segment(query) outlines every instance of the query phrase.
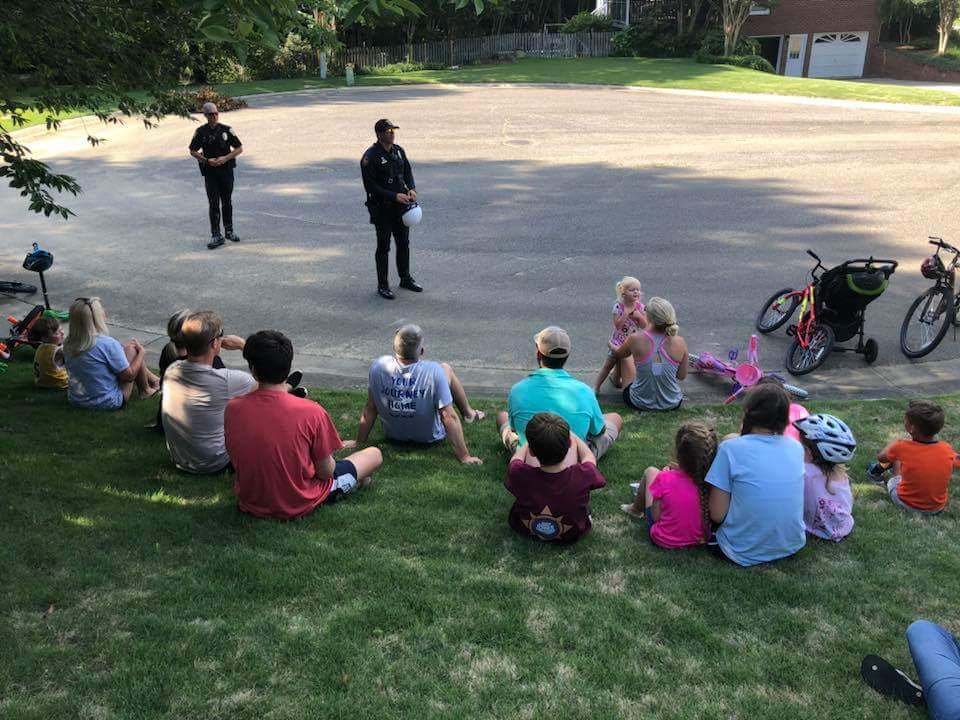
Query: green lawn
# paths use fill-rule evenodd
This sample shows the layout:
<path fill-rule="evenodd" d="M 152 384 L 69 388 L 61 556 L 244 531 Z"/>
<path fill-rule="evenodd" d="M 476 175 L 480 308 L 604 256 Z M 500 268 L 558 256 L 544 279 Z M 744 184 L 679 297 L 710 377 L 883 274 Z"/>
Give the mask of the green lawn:
<path fill-rule="evenodd" d="M 698 407 L 667 415 L 630 416 L 620 442 L 601 463 L 611 487 L 593 494 L 594 531 L 571 548 L 540 545 L 513 534 L 505 523 L 511 500 L 501 484 L 506 462 L 489 419 L 467 428 L 467 443 L 487 462 L 481 467 L 461 467 L 444 445 L 429 449 L 385 446 L 385 464 L 371 488 L 297 522 L 257 521 L 236 511 L 229 476 L 191 478 L 172 469 L 160 438 L 142 427 L 155 414 L 155 401 L 138 402 L 115 414 L 69 409 L 63 395 L 33 390 L 27 363 L 19 362 L 0 377 L 3 446 L 0 551 L 4 593 L 0 597 L 0 700 L 5 718 L 555 718 L 920 718 L 868 691 L 857 676 L 860 657 L 874 651 L 910 668 L 903 630 L 917 616 L 941 620 L 958 632 L 956 602 L 960 594 L 960 504 L 935 521 L 904 517 L 873 485 L 856 484 L 855 533 L 839 545 L 812 541 L 797 557 L 766 568 L 739 570 L 700 551 L 661 551 L 648 544 L 645 530 L 617 509 L 644 466 L 665 461 L 670 435 L 682 419 L 707 418 L 723 432 L 734 430 L 736 407 Z M 853 424 L 863 447 L 851 471 L 860 476 L 873 449 L 899 430 L 902 402 L 810 403 L 837 412 Z M 344 437 L 351 437 L 364 396 L 352 391 L 313 394 L 327 407 Z M 960 397 L 944 400 L 951 422 L 960 418 Z"/>
<path fill-rule="evenodd" d="M 515 64 L 471 66 L 453 70 L 435 70 L 386 75 L 357 76 L 357 86 L 451 83 L 573 83 L 700 90 L 914 104 L 960 106 L 960 95 L 927 89 L 835 80 L 813 80 L 780 76 L 726 65 L 705 65 L 678 59 L 611 58 L 584 58 L 580 59 L 525 59 Z M 242 82 L 219 85 L 218 89 L 233 96 L 345 86 L 341 77 L 326 79 L 286 79 Z M 43 117 L 30 116 L 31 124 L 41 124 Z M 60 119 L 77 116 L 68 113 Z"/>

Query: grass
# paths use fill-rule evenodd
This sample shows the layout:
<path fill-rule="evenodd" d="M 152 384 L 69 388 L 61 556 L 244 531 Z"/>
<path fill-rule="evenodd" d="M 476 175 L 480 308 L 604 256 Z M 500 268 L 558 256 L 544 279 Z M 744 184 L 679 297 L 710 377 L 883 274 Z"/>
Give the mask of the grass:
<path fill-rule="evenodd" d="M 735 429 L 737 408 L 714 406 L 629 418 L 621 440 L 600 465 L 611 486 L 593 494 L 594 531 L 573 547 L 549 547 L 516 536 L 505 524 L 511 499 L 501 485 L 506 463 L 489 419 L 466 428 L 469 447 L 486 460 L 482 467 L 460 467 L 445 444 L 431 449 L 385 446 L 385 463 L 372 488 L 290 524 L 255 520 L 236 511 L 229 476 L 191 477 L 173 470 L 160 438 L 142 427 L 155 413 L 155 401 L 136 402 L 119 413 L 97 413 L 69 408 L 63 395 L 33 390 L 28 363 L 18 362 L 0 377 L 4 461 L 0 468 L 4 520 L 0 527 L 4 592 L 0 598 L 0 704 L 4 718 L 526 718 L 765 718 L 920 717 L 872 693 L 858 678 L 861 656 L 875 651 L 912 670 L 902 631 L 913 618 L 929 617 L 960 631 L 955 610 L 960 587 L 960 504 L 935 520 L 909 518 L 894 509 L 877 486 L 855 484 L 855 532 L 839 545 L 812 541 L 798 556 L 766 568 L 739 570 L 700 551 L 661 551 L 648 544 L 645 530 L 618 511 L 643 467 L 666 460 L 671 432 L 686 418 L 708 418 L 723 432 Z M 862 446 L 851 472 L 860 476 L 872 450 L 898 432 L 903 402 L 817 403 L 812 408 L 833 410 L 853 424 Z M 315 392 L 346 437 L 351 437 L 364 396 L 354 392 Z M 950 420 L 960 418 L 960 397 L 943 399 Z M 490 412 L 498 403 L 477 403 Z"/>
<path fill-rule="evenodd" d="M 787 77 L 724 65 L 705 65 L 682 59 L 606 58 L 584 58 L 580 59 L 525 59 L 515 64 L 467 66 L 454 70 L 429 70 L 383 75 L 360 75 L 355 79 L 359 87 L 449 83 L 568 83 L 698 90 L 910 104 L 945 106 L 960 106 L 960 95 L 929 89 L 836 80 L 821 80 Z M 323 80 L 316 78 L 268 80 L 228 83 L 214 86 L 219 90 L 233 96 L 344 87 L 344 78 L 334 77 Z M 44 117 L 31 115 L 29 125 L 43 123 Z M 72 118 L 77 114 L 63 115 L 60 119 Z"/>

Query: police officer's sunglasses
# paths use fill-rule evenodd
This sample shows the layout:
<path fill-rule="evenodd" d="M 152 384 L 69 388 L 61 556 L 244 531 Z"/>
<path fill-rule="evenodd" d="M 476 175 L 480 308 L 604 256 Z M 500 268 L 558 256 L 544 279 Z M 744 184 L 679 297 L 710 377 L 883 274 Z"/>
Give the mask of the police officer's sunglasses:
<path fill-rule="evenodd" d="M 209 113 L 205 113 L 203 114 L 207 117 L 216 117 L 220 114 L 217 112 L 207 112 Z"/>

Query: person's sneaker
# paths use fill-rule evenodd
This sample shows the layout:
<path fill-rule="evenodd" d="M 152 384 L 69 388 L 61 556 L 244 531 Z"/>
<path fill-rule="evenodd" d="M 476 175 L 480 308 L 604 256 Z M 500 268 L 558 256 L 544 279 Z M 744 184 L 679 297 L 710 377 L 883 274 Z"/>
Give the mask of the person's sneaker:
<path fill-rule="evenodd" d="M 225 244 L 224 238 L 218 233 L 213 235 L 210 240 L 207 244 L 207 248 L 212 250 L 217 248 Z"/>
<path fill-rule="evenodd" d="M 305 399 L 308 394 L 306 388 L 300 387 L 293 387 L 288 393 L 297 397 Z"/>
<path fill-rule="evenodd" d="M 377 289 L 377 293 L 383 298 L 386 299 L 391 300 L 395 299 L 395 295 L 389 287 L 381 287 Z"/>
<path fill-rule="evenodd" d="M 291 373 L 286 379 L 286 383 L 292 387 L 290 388 L 295 388 L 300 385 L 303 375 L 301 371 L 297 370 Z"/>
<path fill-rule="evenodd" d="M 879 461 L 874 461 L 866 468 L 866 477 L 872 482 L 880 484 L 884 482 L 884 476 L 886 469 L 881 465 Z"/>
<path fill-rule="evenodd" d="M 400 287 L 418 293 L 423 291 L 423 287 L 418 284 L 412 277 L 408 277 L 401 280 L 399 284 Z"/>
<path fill-rule="evenodd" d="M 227 230 L 225 233 L 225 238 L 233 242 L 239 242 L 240 238 L 231 230 Z"/>

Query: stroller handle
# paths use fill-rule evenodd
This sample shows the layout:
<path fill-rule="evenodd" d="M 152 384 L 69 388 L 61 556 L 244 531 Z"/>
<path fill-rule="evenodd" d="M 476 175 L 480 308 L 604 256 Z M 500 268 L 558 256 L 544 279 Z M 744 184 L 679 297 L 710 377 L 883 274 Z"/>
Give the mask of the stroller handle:
<path fill-rule="evenodd" d="M 898 261 L 886 259 L 878 259 L 871 257 L 869 258 L 858 258 L 845 261 L 840 267 L 844 268 L 848 268 L 855 265 L 863 264 L 864 269 L 874 269 L 882 271 L 888 275 L 893 273 L 898 266 Z"/>

